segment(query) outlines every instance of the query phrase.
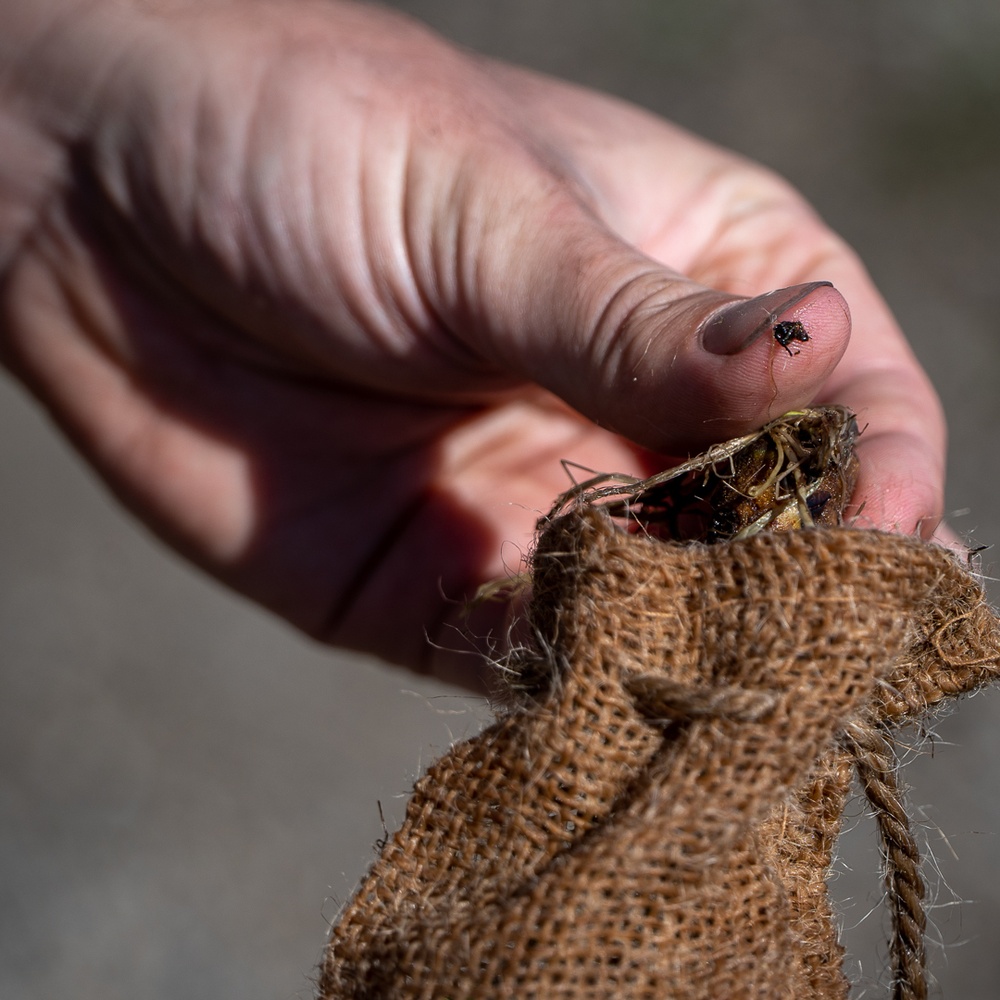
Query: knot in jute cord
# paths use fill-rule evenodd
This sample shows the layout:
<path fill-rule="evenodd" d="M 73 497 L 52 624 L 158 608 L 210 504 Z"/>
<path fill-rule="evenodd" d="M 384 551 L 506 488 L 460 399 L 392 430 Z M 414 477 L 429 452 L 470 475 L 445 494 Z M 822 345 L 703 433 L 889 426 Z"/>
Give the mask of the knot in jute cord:
<path fill-rule="evenodd" d="M 775 708 L 779 699 L 777 693 L 762 691 L 750 691 L 737 686 L 722 685 L 712 688 L 698 688 L 677 683 L 660 675 L 644 674 L 624 680 L 623 688 L 631 695 L 640 714 L 654 722 L 677 722 L 692 721 L 699 718 L 723 718 L 736 721 L 756 721 L 762 719 Z"/>
<path fill-rule="evenodd" d="M 942 702 L 997 678 L 1000 630 L 976 580 L 952 553 L 910 538 L 844 529 L 812 529 L 707 545 L 668 543 L 626 530 L 600 510 L 583 505 L 542 522 L 534 556 L 530 621 L 536 644 L 523 658 L 535 688 L 502 712 L 482 734 L 454 746 L 417 781 L 402 828 L 392 836 L 332 931 L 318 986 L 323 998 L 620 998 L 816 998 L 846 1000 L 849 990 L 825 882 L 853 773 L 857 773 L 878 820 L 894 922 L 892 949 L 895 1000 L 925 997 L 923 884 L 896 774 L 890 732 Z"/>

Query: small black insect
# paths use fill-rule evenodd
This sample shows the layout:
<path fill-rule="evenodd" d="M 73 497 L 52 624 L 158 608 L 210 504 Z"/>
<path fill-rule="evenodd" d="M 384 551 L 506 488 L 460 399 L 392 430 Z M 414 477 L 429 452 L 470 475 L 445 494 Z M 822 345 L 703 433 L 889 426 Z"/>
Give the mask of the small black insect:
<path fill-rule="evenodd" d="M 800 321 L 782 321 L 774 325 L 773 334 L 776 341 L 785 349 L 790 356 L 800 353 L 789 346 L 794 339 L 806 343 L 810 338 L 804 326 Z"/>

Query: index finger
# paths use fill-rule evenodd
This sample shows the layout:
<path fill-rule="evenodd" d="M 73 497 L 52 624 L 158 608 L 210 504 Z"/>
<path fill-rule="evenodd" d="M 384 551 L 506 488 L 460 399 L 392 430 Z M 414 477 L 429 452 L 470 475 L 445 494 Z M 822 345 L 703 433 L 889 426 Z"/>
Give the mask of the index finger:
<path fill-rule="evenodd" d="M 862 432 L 857 447 L 860 469 L 853 505 L 860 525 L 931 539 L 943 519 L 947 433 L 943 411 L 936 392 L 883 299 L 879 295 L 861 264 L 845 248 L 843 260 L 824 271 L 831 276 L 852 306 L 853 336 L 841 361 L 824 386 L 820 401 L 839 402 L 855 411 Z"/>

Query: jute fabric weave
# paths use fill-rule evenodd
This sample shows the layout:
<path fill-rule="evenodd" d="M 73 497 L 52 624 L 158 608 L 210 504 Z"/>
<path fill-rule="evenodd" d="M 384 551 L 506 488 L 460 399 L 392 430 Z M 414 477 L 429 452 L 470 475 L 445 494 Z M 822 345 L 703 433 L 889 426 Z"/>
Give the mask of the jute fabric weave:
<path fill-rule="evenodd" d="M 389 841 L 332 932 L 318 987 L 323 998 L 574 998 L 698 998 L 847 998 L 848 988 L 824 882 L 854 768 L 876 806 L 889 860 L 889 891 L 897 924 L 893 950 L 898 996 L 922 996 L 922 890 L 904 813 L 898 816 L 890 728 L 997 677 L 1000 631 L 976 581 L 953 554 L 910 538 L 844 529 L 812 529 L 711 545 L 667 543 L 624 531 L 599 509 L 581 506 L 545 523 L 534 554 L 531 620 L 536 642 L 515 666 L 515 675 L 538 686 L 479 736 L 455 746 L 417 782 L 402 828 Z"/>

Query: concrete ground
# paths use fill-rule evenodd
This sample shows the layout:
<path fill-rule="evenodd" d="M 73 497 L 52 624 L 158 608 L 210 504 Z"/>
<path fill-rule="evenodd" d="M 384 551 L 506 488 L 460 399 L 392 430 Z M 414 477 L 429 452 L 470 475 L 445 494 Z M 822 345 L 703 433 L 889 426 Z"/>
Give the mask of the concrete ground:
<path fill-rule="evenodd" d="M 119 510 L 14 385 L 0 385 L 0 793 L 0 998 L 281 1000 L 307 996 L 327 924 L 373 857 L 381 803 L 389 824 L 400 817 L 407 787 L 435 753 L 481 724 L 485 707 L 460 693 L 310 644 L 177 562 Z M 508 0 L 504 4 L 427 0 L 399 4 L 465 45 L 616 92 L 782 171 L 863 256 L 945 399 L 952 435 L 948 505 L 954 526 L 980 544 L 1000 542 L 999 394 L 1000 356 L 1000 8 L 990 0 L 886 0 L 877 4 L 736 3 L 732 0 Z M 933 964 L 936 997 L 994 1000 L 1000 985 L 1000 698 L 995 692 L 970 700 L 936 726 L 935 753 L 918 754 L 906 771 L 919 824 L 934 857 Z M 884 935 L 872 831 L 855 807 L 836 886 L 861 996 L 885 996 L 878 982 Z M 985 553 L 985 571 L 996 573 L 997 555 Z"/>

